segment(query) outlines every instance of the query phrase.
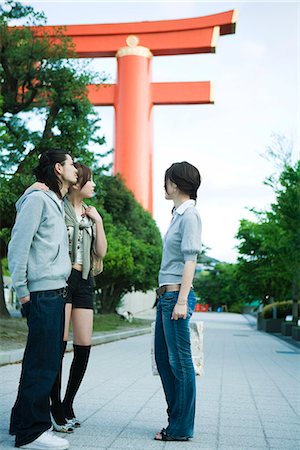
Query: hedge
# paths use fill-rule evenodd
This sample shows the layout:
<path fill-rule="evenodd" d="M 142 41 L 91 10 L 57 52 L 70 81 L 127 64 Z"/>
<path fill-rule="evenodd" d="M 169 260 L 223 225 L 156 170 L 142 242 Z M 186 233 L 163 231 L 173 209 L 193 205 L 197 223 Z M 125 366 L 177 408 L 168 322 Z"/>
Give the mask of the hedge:
<path fill-rule="evenodd" d="M 292 307 L 293 303 L 290 299 L 289 301 L 276 302 L 268 305 L 263 308 L 259 315 L 261 317 L 265 319 L 272 318 L 273 318 L 273 310 L 275 306 L 277 309 L 277 317 L 278 319 L 283 318 L 283 319 L 288 315 L 292 315 Z M 300 308 L 300 302 L 298 302 L 298 316 L 299 318 Z"/>

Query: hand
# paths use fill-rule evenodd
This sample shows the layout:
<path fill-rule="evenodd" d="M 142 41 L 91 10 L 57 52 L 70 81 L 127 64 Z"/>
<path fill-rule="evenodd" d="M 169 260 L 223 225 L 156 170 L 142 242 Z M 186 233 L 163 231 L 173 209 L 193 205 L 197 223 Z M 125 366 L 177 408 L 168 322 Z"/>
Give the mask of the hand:
<path fill-rule="evenodd" d="M 89 207 L 85 209 L 85 214 L 89 217 L 95 222 L 102 222 L 102 219 L 100 215 L 94 206 L 89 206 Z"/>
<path fill-rule="evenodd" d="M 27 297 L 23 297 L 19 298 L 19 300 L 22 305 L 26 303 L 30 300 L 30 296 L 25 296 Z"/>
<path fill-rule="evenodd" d="M 187 315 L 187 304 L 183 305 L 179 305 L 177 302 L 174 308 L 172 313 L 171 320 L 178 320 L 179 318 L 186 319 Z"/>
<path fill-rule="evenodd" d="M 30 189 L 40 190 L 47 191 L 45 192 L 49 191 L 49 187 L 45 184 L 40 182 L 36 182 L 30 186 Z"/>

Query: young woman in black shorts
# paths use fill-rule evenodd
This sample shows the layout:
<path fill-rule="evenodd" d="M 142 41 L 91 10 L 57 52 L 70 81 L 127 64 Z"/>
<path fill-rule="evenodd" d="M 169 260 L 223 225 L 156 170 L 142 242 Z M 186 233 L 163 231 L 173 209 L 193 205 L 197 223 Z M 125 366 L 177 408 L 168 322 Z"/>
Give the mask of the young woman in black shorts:
<path fill-rule="evenodd" d="M 93 323 L 93 293 L 91 269 L 92 265 L 91 256 L 93 251 L 100 259 L 106 255 L 107 243 L 101 217 L 95 207 L 86 205 L 82 200 L 93 197 L 95 184 L 92 179 L 91 169 L 77 162 L 75 166 L 78 172 L 78 182 L 70 190 L 64 200 L 65 218 L 69 242 L 69 250 L 72 266 L 72 271 L 68 281 L 68 294 L 65 309 L 65 327 L 62 359 L 66 347 L 69 333 L 70 321 L 72 325 L 74 354 L 64 398 L 61 402 L 61 368 L 51 392 L 51 415 L 53 427 L 56 431 L 67 432 L 73 431 L 74 427 L 80 426 L 80 421 L 75 415 L 73 408 L 73 401 L 80 386 L 86 370 L 90 354 Z"/>

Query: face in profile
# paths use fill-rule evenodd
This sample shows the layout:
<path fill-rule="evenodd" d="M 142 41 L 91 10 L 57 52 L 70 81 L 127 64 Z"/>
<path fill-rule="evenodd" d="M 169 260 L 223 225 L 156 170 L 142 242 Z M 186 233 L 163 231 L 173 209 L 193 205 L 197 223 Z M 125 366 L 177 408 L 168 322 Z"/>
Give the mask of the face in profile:
<path fill-rule="evenodd" d="M 66 159 L 63 165 L 60 165 L 60 173 L 62 180 L 70 184 L 71 185 L 73 185 L 77 183 L 78 176 L 76 166 L 75 168 L 73 160 L 70 155 L 66 155 Z"/>
<path fill-rule="evenodd" d="M 176 184 L 171 181 L 172 180 L 166 179 L 164 189 L 165 187 L 165 199 L 170 200 L 172 200 L 174 197 L 175 192 L 176 194 L 177 188 Z"/>
<path fill-rule="evenodd" d="M 88 180 L 81 189 L 79 188 L 80 189 L 80 193 L 83 199 L 84 198 L 91 198 L 94 194 L 94 189 L 96 185 L 95 184 L 92 179 L 90 180 Z"/>

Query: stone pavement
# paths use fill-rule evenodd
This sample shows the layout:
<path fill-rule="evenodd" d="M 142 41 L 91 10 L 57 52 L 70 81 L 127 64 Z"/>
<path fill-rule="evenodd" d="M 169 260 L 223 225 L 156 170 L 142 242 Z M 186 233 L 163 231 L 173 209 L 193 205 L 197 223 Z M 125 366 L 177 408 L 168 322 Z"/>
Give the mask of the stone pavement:
<path fill-rule="evenodd" d="M 75 411 L 83 422 L 82 427 L 68 436 L 71 449 L 118 449 L 162 449 L 173 450 L 185 447 L 189 450 L 210 449 L 242 450 L 263 449 L 294 450 L 300 448 L 300 354 L 299 350 L 273 336 L 257 331 L 245 316 L 227 313 L 194 313 L 194 320 L 204 320 L 204 374 L 201 378 L 197 377 L 197 410 L 194 439 L 187 443 L 162 443 L 153 440 L 154 434 L 166 424 L 165 402 L 159 378 L 151 375 L 150 348 L 150 334 L 93 347 L 89 367 L 75 404 Z M 20 371 L 20 364 L 13 364 L 0 368 L 0 392 L 1 412 L 0 447 L 4 450 L 13 448 L 13 438 L 8 435 L 7 430 L 10 409 L 15 398 Z M 72 356 L 68 353 L 65 357 L 64 384 Z"/>

